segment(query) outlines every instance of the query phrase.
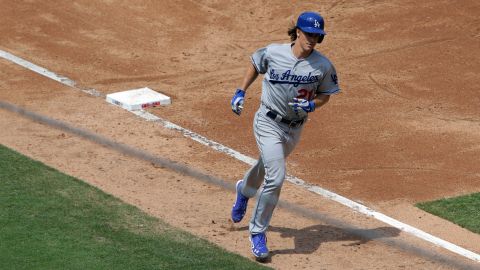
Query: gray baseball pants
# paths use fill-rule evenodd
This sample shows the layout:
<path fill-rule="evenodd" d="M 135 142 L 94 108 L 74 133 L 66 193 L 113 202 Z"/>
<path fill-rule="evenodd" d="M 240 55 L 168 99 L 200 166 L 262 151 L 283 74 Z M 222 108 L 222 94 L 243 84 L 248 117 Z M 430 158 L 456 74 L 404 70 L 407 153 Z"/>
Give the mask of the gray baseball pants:
<path fill-rule="evenodd" d="M 276 122 L 266 115 L 268 109 L 262 104 L 255 115 L 253 128 L 257 144 L 260 151 L 260 156 L 258 160 L 246 173 L 243 179 L 243 185 L 241 189 L 242 194 L 250 198 L 255 196 L 259 188 L 263 184 L 256 203 L 249 226 L 249 230 L 251 234 L 258 234 L 266 231 L 269 225 L 274 210 L 278 202 L 280 193 L 286 174 L 286 157 L 293 151 L 299 140 L 304 125 L 295 128 L 289 127 L 287 124 Z"/>

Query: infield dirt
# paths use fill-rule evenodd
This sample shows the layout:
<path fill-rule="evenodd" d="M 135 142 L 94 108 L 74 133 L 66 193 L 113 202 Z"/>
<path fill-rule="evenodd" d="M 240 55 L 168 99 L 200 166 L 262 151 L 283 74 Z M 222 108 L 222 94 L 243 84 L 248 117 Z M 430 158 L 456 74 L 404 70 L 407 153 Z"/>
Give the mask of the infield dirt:
<path fill-rule="evenodd" d="M 480 130 L 480 96 L 477 89 L 480 84 L 480 4 L 476 1 L 329 1 L 280 3 L 276 1 L 183 1 L 95 1 L 58 2 L 54 1 L 1 1 L 0 48 L 74 80 L 82 87 L 94 88 L 104 94 L 142 87 L 149 87 L 172 97 L 172 105 L 148 110 L 152 113 L 253 157 L 258 155 L 252 132 L 252 120 L 259 103 L 260 79 L 248 91 L 244 112 L 240 118 L 230 111 L 229 101 L 242 76 L 253 50 L 273 42 L 288 42 L 287 29 L 302 10 L 317 10 L 325 17 L 327 36 L 318 49 L 330 58 L 337 68 L 342 93 L 333 97 L 328 105 L 310 116 L 299 145 L 288 160 L 289 173 L 362 203 L 385 214 L 480 254 L 480 237 L 413 207 L 416 202 L 471 193 L 480 191 L 480 170 L 478 166 Z M 5 111 L 0 111 L 0 143 L 92 184 L 174 225 L 210 240 L 231 251 L 250 257 L 247 222 L 234 227 L 228 219 L 235 193 L 202 183 L 192 178 L 127 157 L 64 132 L 31 122 Z M 468 261 L 299 188 L 286 184 L 281 199 L 298 204 L 340 221 L 335 224 L 314 220 L 280 209 L 275 212 L 268 242 L 274 254 L 269 266 L 282 269 L 448 269 L 460 267 Z M 248 166 L 236 160 L 106 103 L 102 98 L 92 96 L 57 83 L 2 59 L 0 63 L 0 99 L 178 162 L 233 182 L 242 177 Z M 386 243 L 385 239 L 397 240 L 449 257 L 452 261 L 441 261 L 395 243 Z M 381 232 L 381 239 L 359 239 L 337 224 L 348 224 L 360 230 Z"/>

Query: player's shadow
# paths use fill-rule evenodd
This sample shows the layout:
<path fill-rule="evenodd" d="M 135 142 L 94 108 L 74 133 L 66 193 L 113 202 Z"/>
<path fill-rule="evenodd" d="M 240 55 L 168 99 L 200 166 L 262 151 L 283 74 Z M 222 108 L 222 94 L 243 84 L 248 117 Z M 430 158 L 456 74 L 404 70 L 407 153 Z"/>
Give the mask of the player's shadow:
<path fill-rule="evenodd" d="M 295 229 L 271 226 L 269 227 L 268 231 L 280 233 L 280 236 L 284 238 L 293 238 L 294 244 L 294 248 L 290 249 L 276 250 L 271 250 L 271 255 L 282 254 L 310 254 L 318 250 L 321 244 L 327 242 L 345 242 L 343 246 L 355 246 L 364 244 L 375 239 L 397 237 L 401 230 L 391 227 L 380 227 L 373 229 L 344 229 L 327 225 L 315 225 L 299 229 Z"/>

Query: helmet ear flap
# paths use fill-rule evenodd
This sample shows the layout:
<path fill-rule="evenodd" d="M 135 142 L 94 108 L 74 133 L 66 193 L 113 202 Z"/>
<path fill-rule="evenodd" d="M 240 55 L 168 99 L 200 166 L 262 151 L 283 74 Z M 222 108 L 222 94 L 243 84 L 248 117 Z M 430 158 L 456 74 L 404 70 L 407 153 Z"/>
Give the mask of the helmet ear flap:
<path fill-rule="evenodd" d="M 323 39 L 324 39 L 325 35 L 320 35 L 319 39 L 317 43 L 318 44 L 322 43 Z"/>

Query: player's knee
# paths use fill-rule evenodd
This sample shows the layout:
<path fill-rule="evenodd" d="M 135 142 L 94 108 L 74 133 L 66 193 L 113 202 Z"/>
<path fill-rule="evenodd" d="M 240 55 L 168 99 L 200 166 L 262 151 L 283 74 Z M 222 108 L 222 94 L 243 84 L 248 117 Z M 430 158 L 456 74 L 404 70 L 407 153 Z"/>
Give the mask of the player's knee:
<path fill-rule="evenodd" d="M 266 185 L 270 188 L 275 189 L 280 188 L 283 184 L 286 175 L 286 171 L 284 159 L 279 159 L 277 160 L 269 161 L 267 166 L 266 169 L 266 178 L 265 176 Z"/>
<path fill-rule="evenodd" d="M 249 198 L 251 198 L 255 196 L 257 192 L 257 189 L 259 189 L 255 187 L 251 187 L 247 185 L 245 185 L 242 191 L 243 195 Z"/>

